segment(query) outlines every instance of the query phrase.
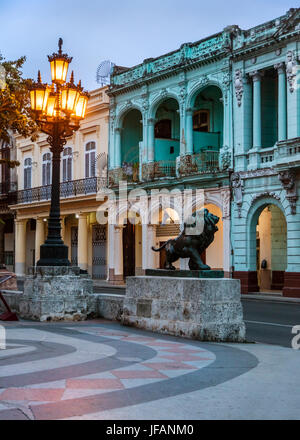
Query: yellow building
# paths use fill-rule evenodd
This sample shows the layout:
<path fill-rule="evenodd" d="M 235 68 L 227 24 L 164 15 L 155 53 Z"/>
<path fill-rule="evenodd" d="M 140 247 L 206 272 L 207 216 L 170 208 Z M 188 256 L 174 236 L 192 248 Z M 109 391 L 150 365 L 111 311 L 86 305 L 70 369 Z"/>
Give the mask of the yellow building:
<path fill-rule="evenodd" d="M 106 162 L 108 142 L 109 108 L 109 99 L 106 93 L 107 86 L 90 92 L 90 98 L 88 104 L 86 118 L 80 123 L 80 128 L 72 137 L 68 139 L 61 157 L 61 203 L 62 237 L 69 249 L 69 259 L 71 263 L 87 270 L 94 278 L 107 279 L 107 265 L 106 226 L 99 225 L 96 221 L 96 209 L 99 204 L 96 200 L 97 189 L 106 183 Z M 17 170 L 18 191 L 16 204 L 10 207 L 15 213 L 15 231 L 14 235 L 15 263 L 14 269 L 17 275 L 22 277 L 27 271 L 28 267 L 34 265 L 39 260 L 40 246 L 45 240 L 47 232 L 47 218 L 49 214 L 51 191 L 51 154 L 46 135 L 41 134 L 36 142 L 16 136 L 17 155 L 20 165 Z M 9 246 L 13 247 L 13 236 L 6 240 Z"/>

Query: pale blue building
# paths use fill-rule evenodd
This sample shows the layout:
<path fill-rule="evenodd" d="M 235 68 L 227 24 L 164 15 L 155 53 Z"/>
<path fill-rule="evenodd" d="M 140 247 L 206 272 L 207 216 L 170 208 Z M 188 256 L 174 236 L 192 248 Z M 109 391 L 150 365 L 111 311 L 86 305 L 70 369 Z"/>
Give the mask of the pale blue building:
<path fill-rule="evenodd" d="M 300 39 L 300 9 L 289 9 L 285 15 L 248 30 L 242 30 L 236 25 L 228 26 L 221 32 L 194 43 L 184 43 L 179 49 L 131 68 L 115 67 L 108 93 L 110 97 L 109 160 L 109 183 L 111 188 L 117 188 L 119 180 L 127 180 L 129 189 L 144 189 L 150 196 L 151 190 L 164 188 L 185 190 L 203 189 L 205 194 L 204 205 L 221 218 L 216 239 L 203 257 L 212 268 L 223 268 L 226 276 L 240 278 L 243 292 L 263 290 L 283 290 L 283 295 L 300 296 L 300 203 L 298 197 L 300 158 L 300 75 L 299 71 Z M 175 202 L 168 212 L 157 205 L 157 215 L 161 221 L 158 226 L 142 224 L 109 227 L 109 272 L 111 282 L 119 283 L 128 275 L 143 273 L 146 268 L 163 267 L 163 257 L 150 252 L 150 246 L 160 244 L 178 233 Z M 198 208 L 197 199 L 193 204 L 193 210 Z M 181 267 L 185 267 L 185 261 L 180 261 Z"/>

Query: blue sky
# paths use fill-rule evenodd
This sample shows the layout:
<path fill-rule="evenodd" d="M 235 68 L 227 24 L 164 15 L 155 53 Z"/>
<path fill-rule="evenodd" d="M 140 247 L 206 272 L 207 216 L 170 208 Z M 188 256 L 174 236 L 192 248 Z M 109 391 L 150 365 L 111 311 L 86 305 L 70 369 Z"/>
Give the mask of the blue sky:
<path fill-rule="evenodd" d="M 50 72 L 46 55 L 56 51 L 58 38 L 62 37 L 64 41 L 64 49 L 74 58 L 71 66 L 75 72 L 75 79 L 82 79 L 83 85 L 90 90 L 98 86 L 95 79 L 97 66 L 102 60 L 109 59 L 119 65 L 132 66 L 141 62 L 146 58 L 155 57 L 178 48 L 183 42 L 193 42 L 219 31 L 229 24 L 237 24 L 242 28 L 246 29 L 284 14 L 290 7 L 297 7 L 297 0 L 252 0 L 248 2 L 240 0 L 107 0 L 0 0 L 0 52 L 8 59 L 14 59 L 22 55 L 28 56 L 24 71 L 24 76 L 35 77 L 37 70 L 41 70 L 43 81 L 49 81 Z"/>

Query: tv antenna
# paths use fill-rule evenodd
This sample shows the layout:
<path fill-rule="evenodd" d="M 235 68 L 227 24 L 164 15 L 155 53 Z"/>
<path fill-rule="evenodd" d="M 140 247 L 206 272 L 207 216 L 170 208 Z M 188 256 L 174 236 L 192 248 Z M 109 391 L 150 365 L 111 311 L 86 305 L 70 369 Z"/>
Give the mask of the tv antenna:
<path fill-rule="evenodd" d="M 101 85 L 101 87 L 102 87 L 109 84 L 110 82 L 110 76 L 112 72 L 113 68 L 115 64 L 108 60 L 103 60 L 99 65 L 97 69 L 96 75 L 96 79 L 97 83 Z"/>

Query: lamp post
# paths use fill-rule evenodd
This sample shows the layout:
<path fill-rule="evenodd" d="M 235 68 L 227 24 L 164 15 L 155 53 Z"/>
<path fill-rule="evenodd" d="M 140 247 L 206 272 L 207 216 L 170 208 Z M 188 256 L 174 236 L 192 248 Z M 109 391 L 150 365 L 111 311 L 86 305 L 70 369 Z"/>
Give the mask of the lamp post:
<path fill-rule="evenodd" d="M 52 85 L 42 84 L 40 72 L 38 72 L 38 81 L 31 86 L 30 93 L 31 107 L 35 114 L 35 118 L 39 124 L 41 131 L 48 135 L 47 139 L 52 153 L 52 175 L 51 204 L 48 222 L 48 235 L 45 243 L 40 246 L 40 259 L 37 263 L 37 266 L 69 266 L 68 253 L 68 248 L 64 243 L 61 237 L 60 198 L 60 169 L 61 153 L 68 137 L 72 136 L 74 131 L 78 130 L 80 120 L 84 119 L 89 94 L 84 92 L 80 81 L 77 86 L 74 83 L 74 75 L 72 71 L 70 81 L 66 82 L 69 65 L 73 59 L 62 52 L 62 47 L 63 41 L 60 37 L 58 44 L 59 48 L 58 52 L 48 56 L 51 68 Z"/>

